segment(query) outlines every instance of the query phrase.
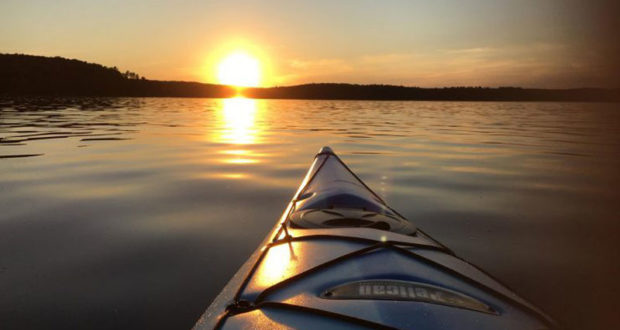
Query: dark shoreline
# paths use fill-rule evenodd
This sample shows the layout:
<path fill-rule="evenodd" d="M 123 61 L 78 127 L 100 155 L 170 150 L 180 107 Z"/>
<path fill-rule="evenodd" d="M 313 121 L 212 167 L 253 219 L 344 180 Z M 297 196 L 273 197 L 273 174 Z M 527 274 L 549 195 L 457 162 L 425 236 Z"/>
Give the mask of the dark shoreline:
<path fill-rule="evenodd" d="M 248 97 L 244 95 L 235 95 L 223 97 L 187 96 L 170 96 L 148 95 L 137 96 L 135 95 L 44 95 L 34 94 L 30 95 L 24 94 L 20 95 L 0 94 L 0 105 L 9 100 L 12 101 L 21 100 L 29 104 L 38 104 L 32 99 L 39 99 L 43 102 L 60 99 L 71 99 L 75 100 L 86 99 L 105 99 L 128 98 L 144 98 L 151 99 L 162 98 L 195 99 L 226 99 L 238 97 L 256 100 L 269 100 L 328 101 L 359 102 L 431 102 L 488 103 L 498 102 L 503 103 L 580 103 L 603 104 L 613 104 L 620 103 L 620 100 L 591 100 L 587 101 L 579 100 L 481 100 L 473 99 L 469 100 L 421 99 L 348 99 L 344 98 L 340 99 L 318 98 L 264 98 Z"/>
<path fill-rule="evenodd" d="M 229 98 L 240 94 L 245 97 L 261 99 L 343 100 L 404 101 L 509 101 L 614 102 L 620 102 L 620 89 L 588 88 L 560 89 L 542 89 L 511 87 L 456 87 L 428 88 L 372 84 L 367 85 L 336 83 L 317 83 L 280 87 L 246 88 L 241 89 L 230 86 L 195 82 L 150 80 L 128 71 L 122 73 L 115 67 L 111 68 L 96 64 L 56 57 L 49 57 L 13 54 L 0 54 L 0 97 L 78 97 L 82 96 L 99 97 L 186 97 L 209 98 Z"/>

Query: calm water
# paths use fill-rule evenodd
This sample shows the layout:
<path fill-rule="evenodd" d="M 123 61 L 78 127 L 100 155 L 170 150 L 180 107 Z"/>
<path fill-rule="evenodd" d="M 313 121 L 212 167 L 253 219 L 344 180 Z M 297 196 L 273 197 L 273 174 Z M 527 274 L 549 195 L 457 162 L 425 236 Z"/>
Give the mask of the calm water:
<path fill-rule="evenodd" d="M 133 98 L 123 99 L 1 100 L 0 109 L 0 328 L 189 328 L 269 230 L 293 194 L 318 148 L 330 144 L 345 162 L 396 209 L 460 255 L 490 272 L 572 329 L 603 329 L 620 324 L 617 308 L 619 266 L 620 208 L 620 110 L 618 104 L 312 101 Z"/>

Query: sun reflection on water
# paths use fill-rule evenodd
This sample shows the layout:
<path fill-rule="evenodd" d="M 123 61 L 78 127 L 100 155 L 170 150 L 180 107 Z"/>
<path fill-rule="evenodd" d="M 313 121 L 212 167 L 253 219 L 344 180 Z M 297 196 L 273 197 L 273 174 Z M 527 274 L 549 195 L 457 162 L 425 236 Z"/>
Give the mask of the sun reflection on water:
<path fill-rule="evenodd" d="M 225 146 L 226 147 L 218 152 L 224 156 L 219 162 L 232 165 L 245 165 L 259 163 L 259 156 L 249 146 L 261 143 L 260 138 L 260 128 L 256 121 L 260 118 L 260 108 L 257 101 L 258 100 L 240 97 L 235 98 L 221 99 L 218 108 L 217 115 L 220 128 L 216 132 L 213 140 Z M 237 179 L 247 177 L 236 171 L 233 176 L 229 173 L 224 173 L 221 178 Z"/>
<path fill-rule="evenodd" d="M 251 144 L 258 143 L 258 133 L 256 124 L 257 108 L 257 100 L 238 97 L 236 98 L 222 99 L 221 112 L 220 110 L 221 121 L 223 125 L 221 133 L 219 137 L 220 142 L 232 144 Z"/>

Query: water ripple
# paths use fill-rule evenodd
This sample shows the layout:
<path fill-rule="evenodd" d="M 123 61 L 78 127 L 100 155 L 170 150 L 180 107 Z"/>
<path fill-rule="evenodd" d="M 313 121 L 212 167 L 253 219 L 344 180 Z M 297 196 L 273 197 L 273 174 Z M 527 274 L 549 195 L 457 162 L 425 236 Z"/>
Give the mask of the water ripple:
<path fill-rule="evenodd" d="M 318 148 L 330 144 L 351 168 L 395 208 L 460 255 L 486 269 L 569 325 L 606 316 L 601 311 L 615 303 L 598 293 L 618 291 L 613 261 L 617 250 L 620 173 L 620 112 L 615 104 L 484 102 L 397 102 L 150 98 L 0 98 L 0 306 L 6 307 L 2 322 L 22 328 L 92 328 L 96 320 L 113 328 L 190 327 L 233 272 L 262 239 L 293 194 Z M 574 300 L 574 288 L 587 296 Z M 602 274 L 594 281 L 585 281 L 594 274 Z M 114 318 L 105 313 L 114 309 Z"/>

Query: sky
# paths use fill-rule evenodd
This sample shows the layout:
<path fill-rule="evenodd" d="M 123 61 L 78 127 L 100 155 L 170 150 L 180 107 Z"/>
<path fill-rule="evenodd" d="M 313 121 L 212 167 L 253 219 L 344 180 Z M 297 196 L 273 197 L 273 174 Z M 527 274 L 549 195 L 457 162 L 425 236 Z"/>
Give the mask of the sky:
<path fill-rule="evenodd" d="M 30 54 L 74 58 L 132 71 L 151 79 L 195 81 L 217 83 L 217 64 L 230 52 L 241 49 L 258 58 L 262 69 L 261 85 L 268 86 L 323 82 L 392 84 L 427 87 L 458 86 L 510 86 L 556 88 L 592 87 L 620 87 L 619 68 L 620 48 L 614 35 L 620 26 L 616 21 L 620 7 L 614 0 L 429 0 L 339 1 L 329 0 L 299 1 L 295 0 L 229 1 L 88 0 L 26 1 L 1 0 L 0 5 L 0 52 Z"/>

